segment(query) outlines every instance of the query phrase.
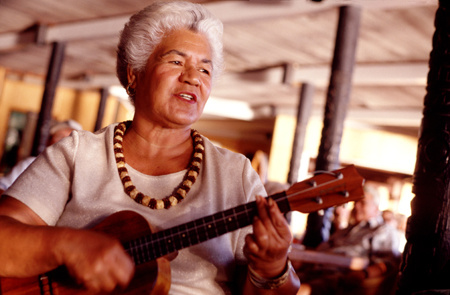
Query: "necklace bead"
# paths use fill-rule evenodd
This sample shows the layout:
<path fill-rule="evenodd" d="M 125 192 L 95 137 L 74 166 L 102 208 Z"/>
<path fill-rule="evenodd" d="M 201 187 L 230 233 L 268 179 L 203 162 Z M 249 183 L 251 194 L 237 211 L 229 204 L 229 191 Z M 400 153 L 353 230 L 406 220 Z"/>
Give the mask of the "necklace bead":
<path fill-rule="evenodd" d="M 126 164 L 123 149 L 123 137 L 127 128 L 131 125 L 131 121 L 124 121 L 117 125 L 114 130 L 114 152 L 119 175 L 123 185 L 125 193 L 136 202 L 152 209 L 168 209 L 171 207 L 176 205 L 184 199 L 195 182 L 200 172 L 201 165 L 205 151 L 202 137 L 196 130 L 192 129 L 191 132 L 191 136 L 193 140 L 194 151 L 189 165 L 181 183 L 174 189 L 172 194 L 162 199 L 156 199 L 139 192 L 132 182 L 125 164 Z"/>

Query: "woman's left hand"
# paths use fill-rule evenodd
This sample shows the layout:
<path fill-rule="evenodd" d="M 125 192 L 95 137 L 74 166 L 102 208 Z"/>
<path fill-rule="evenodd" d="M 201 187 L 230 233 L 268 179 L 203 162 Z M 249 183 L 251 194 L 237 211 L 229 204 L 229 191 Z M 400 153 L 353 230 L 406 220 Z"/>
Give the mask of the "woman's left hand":
<path fill-rule="evenodd" d="M 246 236 L 244 249 L 244 253 L 248 261 L 250 267 L 261 276 L 265 278 L 271 278 L 279 276 L 285 269 L 287 261 L 288 251 L 292 239 L 292 235 L 287 221 L 281 212 L 273 199 L 266 199 L 260 196 L 256 196 L 256 203 L 258 211 L 258 216 L 254 218 L 253 227 L 253 233 Z"/>

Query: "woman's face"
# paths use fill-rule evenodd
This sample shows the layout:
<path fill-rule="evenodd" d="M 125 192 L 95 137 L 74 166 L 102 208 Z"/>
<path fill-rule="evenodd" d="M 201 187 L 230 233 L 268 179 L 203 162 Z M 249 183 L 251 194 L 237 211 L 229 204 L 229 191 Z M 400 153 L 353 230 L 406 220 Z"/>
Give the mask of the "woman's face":
<path fill-rule="evenodd" d="M 189 126 L 198 120 L 208 99 L 211 89 L 211 77 L 212 73 L 211 50 L 208 41 L 204 35 L 185 29 L 181 29 L 172 32 L 163 39 L 149 58 L 144 72 L 138 74 L 136 82 L 135 111 L 135 118 L 141 118 L 166 128 L 180 128 Z"/>

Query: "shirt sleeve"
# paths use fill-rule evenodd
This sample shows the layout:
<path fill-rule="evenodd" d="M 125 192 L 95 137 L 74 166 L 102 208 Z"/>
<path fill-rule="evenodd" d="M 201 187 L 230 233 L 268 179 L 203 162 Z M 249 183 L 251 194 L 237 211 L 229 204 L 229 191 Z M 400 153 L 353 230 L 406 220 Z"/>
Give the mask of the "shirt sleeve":
<path fill-rule="evenodd" d="M 73 175 L 73 165 L 78 139 L 77 133 L 73 131 L 72 135 L 63 139 L 59 142 L 45 149 L 28 168 L 5 193 L 10 196 L 17 199 L 26 205 L 42 218 L 48 225 L 55 225 L 64 210 L 66 204 L 70 197 L 71 179 Z"/>
<path fill-rule="evenodd" d="M 400 254 L 399 250 L 399 239 L 394 227 L 388 224 L 383 224 L 376 232 L 373 237 L 372 242 L 372 258 L 371 256 L 372 263 L 378 263 L 382 262 L 388 264 L 397 265 Z"/>

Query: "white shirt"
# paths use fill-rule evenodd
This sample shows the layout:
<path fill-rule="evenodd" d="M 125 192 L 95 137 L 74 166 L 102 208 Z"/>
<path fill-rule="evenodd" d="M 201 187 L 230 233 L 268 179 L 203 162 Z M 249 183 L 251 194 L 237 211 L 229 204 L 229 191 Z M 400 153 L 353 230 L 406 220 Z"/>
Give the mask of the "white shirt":
<path fill-rule="evenodd" d="M 113 147 L 113 138 L 114 126 L 111 125 L 95 134 L 85 131 L 76 131 L 66 138 L 46 149 L 6 193 L 20 200 L 31 208 L 45 221 L 50 225 L 65 226 L 80 228 L 91 227 L 113 213 L 122 210 L 132 210 L 145 217 L 150 224 L 157 230 L 165 229 L 253 201 L 255 195 L 266 195 L 262 184 L 247 158 L 242 155 L 214 146 L 208 139 L 204 137 L 205 153 L 199 177 L 184 200 L 177 205 L 167 210 L 152 210 L 133 201 L 124 191 L 116 166 Z M 244 228 L 179 251 L 177 258 L 171 261 L 172 279 L 170 294 L 224 294 L 228 292 L 224 285 L 231 282 L 236 263 L 245 260 L 242 251 L 245 235 L 251 231 L 251 226 Z M 183 178 L 185 171 L 159 176 L 148 176 L 127 166 L 132 180 L 138 190 L 152 197 L 160 199 L 170 194 Z"/>

